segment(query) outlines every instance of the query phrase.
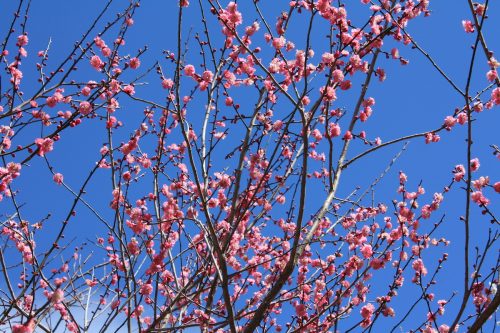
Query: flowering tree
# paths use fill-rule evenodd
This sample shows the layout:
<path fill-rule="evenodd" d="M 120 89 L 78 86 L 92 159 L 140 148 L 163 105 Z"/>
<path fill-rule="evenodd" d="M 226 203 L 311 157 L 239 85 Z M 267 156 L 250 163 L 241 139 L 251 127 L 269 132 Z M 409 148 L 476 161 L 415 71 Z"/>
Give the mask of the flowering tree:
<path fill-rule="evenodd" d="M 94 17 L 72 47 L 55 52 L 57 40 L 40 40 L 46 47 L 33 49 L 36 27 L 29 24 L 39 15 L 30 1 L 18 0 L 12 18 L 2 9 L 3 29 L 0 58 L 5 67 L 0 77 L 0 190 L 1 194 L 0 301 L 0 328 L 17 332 L 106 332 L 111 331 L 178 332 L 475 332 L 493 327 L 500 302 L 498 228 L 495 206 L 500 191 L 497 138 L 484 134 L 489 123 L 500 120 L 493 109 L 500 103 L 499 64 L 486 40 L 494 32 L 486 28 L 492 4 L 460 1 L 465 17 L 452 17 L 460 28 L 460 38 L 473 47 L 459 56 L 467 64 L 456 71 L 461 79 L 453 79 L 410 33 L 412 24 L 424 24 L 432 6 L 428 0 L 296 1 L 166 1 L 175 29 L 147 32 L 162 40 L 161 57 L 144 46 L 129 46 L 142 41 L 129 36 L 147 20 L 137 19 L 147 3 L 107 1 L 90 6 Z M 423 61 L 422 69 L 449 90 L 443 117 L 427 100 L 421 115 L 407 114 L 401 124 L 391 109 L 402 109 L 395 101 L 401 94 L 407 109 L 419 92 L 405 91 L 409 78 L 394 79 L 400 90 L 380 90 L 409 65 L 410 56 Z M 423 157 L 444 142 L 453 146 L 452 160 Z M 447 176 L 424 180 L 419 172 L 427 163 L 446 170 Z M 416 168 L 406 173 L 395 168 L 404 154 Z M 374 105 L 386 96 L 391 102 L 381 109 Z M 425 130 L 412 133 L 415 123 Z M 434 31 L 428 38 L 443 39 Z M 409 143 L 422 146 L 411 151 Z"/>

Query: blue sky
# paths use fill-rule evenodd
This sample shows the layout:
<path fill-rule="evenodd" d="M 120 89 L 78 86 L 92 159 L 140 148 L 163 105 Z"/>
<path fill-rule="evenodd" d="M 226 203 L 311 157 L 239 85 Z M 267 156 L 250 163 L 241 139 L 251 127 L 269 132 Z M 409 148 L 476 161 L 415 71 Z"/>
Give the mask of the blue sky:
<path fill-rule="evenodd" d="M 410 61 L 410 65 L 402 66 L 396 61 L 382 59 L 380 63 L 386 70 L 387 79 L 384 83 L 374 82 L 367 93 L 376 99 L 373 115 L 363 128 L 371 139 L 379 135 L 383 142 L 402 136 L 438 128 L 446 117 L 463 104 L 462 99 L 417 50 L 399 45 L 400 55 Z M 458 164 L 466 164 L 466 126 L 457 126 L 450 132 L 441 132 L 441 142 L 434 144 L 426 145 L 423 138 L 414 139 L 377 187 L 374 200 L 388 203 L 397 196 L 398 172 L 402 169 L 409 177 L 408 187 L 415 189 L 421 181 L 427 192 L 425 198 L 431 201 L 433 192 L 439 192 L 452 178 L 451 170 Z M 461 88 L 465 83 L 474 35 L 464 33 L 461 20 L 471 18 L 465 1 L 456 2 L 435 0 L 431 2 L 432 16 L 425 18 L 421 17 L 411 22 L 407 30 L 419 44 Z M 33 1 L 27 29 L 31 41 L 26 50 L 33 55 L 51 40 L 49 69 L 66 56 L 70 47 L 81 35 L 102 5 L 101 1 L 53 1 Z M 144 1 L 134 17 L 135 24 L 127 34 L 125 50 L 133 54 L 140 48 L 148 45 L 148 51 L 141 57 L 142 69 L 150 68 L 158 59 L 165 70 L 172 73 L 172 65 L 165 60 L 162 51 L 176 49 L 175 40 L 177 16 L 174 1 Z M 43 159 L 35 158 L 30 163 L 30 167 L 23 167 L 22 177 L 16 180 L 14 187 L 19 190 L 18 201 L 25 203 L 22 217 L 34 223 L 51 213 L 50 223 L 56 225 L 63 217 L 72 201 L 67 191 L 54 183 Z M 48 156 L 56 171 L 63 173 L 67 184 L 77 190 L 99 157 L 99 148 L 107 141 L 103 123 L 85 121 L 84 124 L 70 131 Z M 436 234 L 451 241 L 451 245 L 446 249 L 440 248 L 428 257 L 429 268 L 434 267 L 436 258 L 443 252 L 450 252 L 450 258 L 439 277 L 440 285 L 435 291 L 436 299 L 447 298 L 455 290 L 461 291 L 463 226 L 459 219 L 464 213 L 465 192 L 456 188 L 446 196 L 441 209 L 432 220 L 422 222 L 430 225 L 445 213 L 445 221 Z M 489 144 L 498 144 L 498 108 L 478 114 L 474 126 L 473 156 L 480 158 L 481 166 L 477 175 L 489 175 L 492 183 L 499 180 L 499 162 L 492 154 Z M 382 173 L 394 155 L 401 151 L 402 143 L 378 151 L 350 166 L 342 176 L 338 197 L 348 194 L 357 186 L 365 189 Z M 66 241 L 74 238 L 73 247 L 102 234 L 101 227 L 93 215 L 80 204 L 77 209 L 77 214 L 66 234 Z M 99 171 L 84 197 L 99 211 L 110 217 L 111 186 L 106 172 Z M 130 100 L 121 99 L 122 108 L 118 112 L 125 126 L 116 132 L 116 142 L 128 140 L 129 135 L 143 117 L 143 106 Z M 500 2 L 491 1 L 484 33 L 490 50 L 500 50 L 500 42 L 497 29 L 500 18 Z M 472 205 L 472 246 L 482 245 L 489 223 L 480 213 L 480 209 Z M 136 88 L 137 95 L 160 101 L 165 97 L 154 71 L 144 80 L 151 84 Z M 201 29 L 197 1 L 191 1 L 192 5 L 186 11 L 183 33 L 192 36 Z M 488 84 L 485 75 L 487 68 L 483 53 L 479 52 L 479 61 L 474 73 L 471 91 L 479 91 Z M 352 110 L 361 82 L 355 80 L 352 91 L 339 94 L 337 106 Z M 354 24 L 358 24 L 370 11 L 355 0 L 349 13 Z M 318 34 L 313 35 L 312 46 L 317 51 L 313 62 L 320 58 L 325 42 L 318 26 Z M 407 299 L 415 295 L 416 287 L 407 284 L 395 304 L 405 307 Z M 298 47 L 305 30 L 299 20 L 288 32 Z M 279 14 L 280 8 L 269 1 L 261 1 L 266 17 L 273 19 Z M 310 186 L 310 201 L 315 204 L 324 197 L 320 183 Z M 77 75 L 80 80 L 95 79 L 95 72 L 83 62 Z M 26 70 L 26 92 L 36 89 L 34 71 Z M 196 46 L 191 36 L 188 57 L 195 64 L 199 63 Z M 51 233 L 46 233 L 37 241 L 40 248 L 50 246 Z M 348 156 L 353 156 L 365 150 L 366 146 L 355 142 Z M 0 204 L 0 213 L 7 215 L 13 210 L 7 200 Z M 498 213 L 498 198 L 490 191 L 491 208 Z M 385 283 L 372 281 L 373 293 L 384 290 Z M 243 105 L 246 92 L 242 88 L 234 94 Z M 256 19 L 254 11 L 244 17 L 244 26 Z M 2 13 L 11 13 L 14 3 L 2 4 Z M 22 64 L 27 68 L 33 68 L 35 57 L 30 57 Z M 414 320 L 418 322 L 427 311 L 421 307 Z M 190 108 L 204 107 L 200 98 Z M 0 31 L 6 31 L 6 20 L 1 20 Z M 221 160 L 215 161 L 223 167 L 223 150 L 219 149 Z M 125 4 L 118 2 L 112 6 L 116 11 Z M 249 5 L 240 0 L 241 12 Z M 383 48 L 389 51 L 393 47 L 389 41 Z M 454 315 L 454 302 L 447 311 Z M 218 24 L 212 22 L 213 31 L 218 31 Z M 135 188 L 138 194 L 146 192 L 143 188 Z M 84 253 L 91 251 L 91 246 L 86 246 Z M 319 207 L 311 207 L 310 214 Z"/>

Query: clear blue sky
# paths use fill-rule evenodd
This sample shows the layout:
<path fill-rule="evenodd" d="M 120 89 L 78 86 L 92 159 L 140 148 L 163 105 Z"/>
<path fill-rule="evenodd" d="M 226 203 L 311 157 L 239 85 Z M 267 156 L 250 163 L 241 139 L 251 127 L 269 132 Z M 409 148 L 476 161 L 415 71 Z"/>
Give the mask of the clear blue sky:
<path fill-rule="evenodd" d="M 401 56 L 411 61 L 407 67 L 385 59 L 380 64 L 386 69 L 387 79 L 384 83 L 374 82 L 367 93 L 376 99 L 373 115 L 363 128 L 371 139 L 379 135 L 383 142 L 402 136 L 437 128 L 442 124 L 443 119 L 463 103 L 462 99 L 417 50 L 398 44 Z M 433 192 L 439 192 L 451 179 L 451 171 L 456 164 L 466 164 L 466 127 L 457 125 L 452 132 L 441 132 L 441 143 L 426 145 L 421 137 L 413 140 L 377 188 L 375 201 L 390 203 L 396 196 L 398 170 L 404 170 L 409 178 L 409 188 L 416 188 L 421 180 L 427 192 L 426 197 L 430 203 Z M 471 19 L 466 1 L 445 1 L 433 0 L 430 5 L 433 14 L 426 18 L 420 17 L 411 23 L 408 30 L 419 44 L 460 87 L 464 87 L 474 36 L 464 34 L 461 23 L 462 19 Z M 50 69 L 67 55 L 69 48 L 81 35 L 102 5 L 102 1 L 51 1 L 33 1 L 27 28 L 30 40 L 27 50 L 32 55 L 45 48 L 50 38 L 51 44 L 49 65 Z M 139 48 L 148 45 L 148 51 L 141 57 L 142 69 L 152 66 L 157 59 L 172 74 L 171 67 L 162 56 L 162 50 L 175 50 L 177 13 L 174 1 L 144 1 L 134 17 L 135 23 L 126 36 L 126 50 L 133 54 Z M 23 167 L 22 177 L 15 181 L 14 188 L 20 191 L 18 201 L 24 203 L 23 217 L 33 223 L 51 213 L 50 223 L 58 224 L 73 200 L 65 190 L 55 184 L 42 158 L 34 158 L 28 167 Z M 76 190 L 100 156 L 98 150 L 107 139 L 102 123 L 89 121 L 67 133 L 48 156 L 56 171 L 64 174 L 65 181 Z M 464 212 L 465 193 L 455 188 L 445 199 L 441 209 L 432 219 L 421 222 L 430 224 L 446 212 L 445 222 L 437 234 L 450 240 L 451 246 L 433 253 L 449 252 L 451 256 L 439 278 L 440 287 L 434 290 L 437 299 L 449 297 L 452 291 L 462 289 L 462 256 L 463 228 L 459 218 Z M 491 153 L 490 144 L 499 144 L 498 126 L 500 119 L 497 109 L 482 111 L 475 122 L 473 156 L 480 158 L 481 166 L 477 175 L 489 175 L 493 183 L 500 179 L 499 162 Z M 338 197 L 342 197 L 359 185 L 363 190 L 381 173 L 402 145 L 395 145 L 379 151 L 349 168 L 343 175 Z M 99 222 L 80 204 L 77 209 L 78 215 L 73 221 L 66 234 L 66 241 L 76 237 L 72 247 L 101 235 Z M 84 197 L 98 210 L 110 217 L 111 188 L 107 172 L 99 171 Z M 125 126 L 116 133 L 124 142 L 142 118 L 142 105 L 121 99 L 122 108 L 118 112 Z M 490 50 L 500 50 L 498 31 L 500 19 L 500 1 L 490 1 L 489 17 L 484 32 Z M 472 217 L 472 246 L 481 245 L 489 224 L 487 218 L 482 217 L 478 208 L 473 204 Z M 136 87 L 137 95 L 152 100 L 161 100 L 165 97 L 154 72 L 145 79 L 151 85 Z M 201 31 L 197 0 L 185 11 L 184 34 Z M 487 68 L 483 53 L 479 52 L 480 61 L 475 69 L 471 92 L 476 92 L 488 84 L 485 75 Z M 360 82 L 354 81 L 354 91 L 340 94 L 336 105 L 349 109 L 354 107 L 355 95 L 359 90 Z M 6 13 L 13 12 L 14 0 L 1 4 L 0 32 L 6 32 Z M 408 284 L 394 304 L 404 306 L 417 290 Z M 314 60 L 319 60 L 324 46 L 323 32 L 313 36 L 312 47 L 317 50 Z M 266 17 L 273 19 L 278 15 L 280 9 L 269 1 L 261 1 Z M 95 72 L 85 63 L 81 63 L 78 77 L 83 80 L 95 79 Z M 354 24 L 361 23 L 360 19 L 369 14 L 366 7 L 358 8 L 350 13 Z M 25 90 L 36 89 L 34 71 L 25 70 Z M 324 196 L 324 192 L 316 191 L 318 185 L 312 185 L 309 199 L 311 203 L 319 202 Z M 245 16 L 245 5 L 242 0 L 240 7 L 244 15 L 244 24 L 248 24 L 256 18 L 254 10 Z M 192 37 L 188 57 L 197 65 L 197 48 Z M 50 245 L 51 234 L 44 234 L 38 241 L 39 250 Z M 289 36 L 301 36 L 304 32 L 302 24 L 290 27 Z M 0 213 L 7 215 L 13 210 L 8 200 L 0 203 Z M 386 283 L 374 279 L 372 283 L 374 293 L 385 290 Z M 490 191 L 491 208 L 498 213 L 498 198 Z M 349 157 L 367 148 L 355 142 Z M 23 65 L 31 70 L 36 59 L 31 55 Z M 429 271 L 436 265 L 431 254 L 428 261 Z M 111 7 L 118 9 L 126 2 L 118 2 Z M 424 316 L 427 310 L 422 307 L 416 313 Z M 414 323 L 422 320 L 423 316 L 409 320 Z M 448 314 L 454 314 L 453 307 L 448 307 Z M 393 46 L 389 43 L 383 48 L 389 50 Z M 300 48 L 300 38 L 295 43 Z M 148 193 L 137 188 L 137 192 Z"/>

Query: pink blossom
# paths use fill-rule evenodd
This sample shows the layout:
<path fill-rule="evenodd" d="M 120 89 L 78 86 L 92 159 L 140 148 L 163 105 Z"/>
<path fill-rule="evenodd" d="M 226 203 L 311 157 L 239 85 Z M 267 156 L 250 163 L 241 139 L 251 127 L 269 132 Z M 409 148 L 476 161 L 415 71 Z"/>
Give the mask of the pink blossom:
<path fill-rule="evenodd" d="M 93 57 L 92 55 L 90 62 L 92 67 L 95 69 L 100 71 L 104 64 L 100 58 L 99 56 L 95 55 Z"/>
<path fill-rule="evenodd" d="M 56 304 L 62 302 L 64 299 L 64 294 L 63 290 L 58 288 L 53 293 L 50 299 L 50 301 L 54 304 Z"/>
<path fill-rule="evenodd" d="M 105 155 L 109 152 L 109 148 L 106 146 L 104 146 L 100 148 L 100 153 L 101 155 Z"/>
<path fill-rule="evenodd" d="M 82 95 L 87 96 L 89 96 L 91 92 L 91 88 L 87 86 L 83 88 L 82 89 L 81 91 Z"/>
<path fill-rule="evenodd" d="M 214 76 L 212 72 L 208 70 L 207 70 L 203 72 L 202 77 L 203 80 L 208 83 L 211 83 L 213 79 L 213 75 Z"/>
<path fill-rule="evenodd" d="M 108 57 L 111 55 L 111 49 L 109 47 L 105 47 L 101 49 L 101 52 L 103 56 Z"/>
<path fill-rule="evenodd" d="M 349 90 L 352 86 L 352 82 L 349 80 L 344 80 L 346 81 L 342 81 L 340 85 L 341 90 Z"/>
<path fill-rule="evenodd" d="M 371 324 L 372 320 L 371 318 L 373 314 L 375 311 L 375 306 L 371 303 L 369 303 L 367 304 L 361 308 L 360 313 L 363 319 L 363 320 L 360 325 L 360 326 L 364 328 L 369 326 Z"/>
<path fill-rule="evenodd" d="M 47 98 L 46 101 L 47 106 L 51 107 L 55 107 L 57 104 L 58 103 L 63 101 L 64 100 L 64 96 L 61 93 L 62 90 L 58 90 L 54 95 Z"/>
<path fill-rule="evenodd" d="M 366 244 L 362 246 L 360 250 L 363 255 L 363 257 L 367 259 L 371 257 L 373 254 L 372 246 L 370 244 Z"/>
<path fill-rule="evenodd" d="M 127 143 L 122 145 L 122 146 L 120 149 L 124 155 L 130 154 L 133 151 L 138 147 L 138 143 L 139 139 L 138 137 L 134 137 Z"/>
<path fill-rule="evenodd" d="M 78 325 L 74 322 L 72 321 L 70 321 L 66 323 L 66 328 L 69 330 L 67 331 L 74 332 L 79 332 Z"/>
<path fill-rule="evenodd" d="M 331 138 L 336 137 L 340 135 L 341 134 L 341 130 L 339 125 L 335 123 L 330 123 L 329 126 L 329 133 L 328 133 Z"/>
<path fill-rule="evenodd" d="M 205 91 L 208 87 L 209 83 L 208 85 L 208 82 L 204 81 L 200 81 L 202 82 L 199 82 L 199 87 L 201 91 Z"/>
<path fill-rule="evenodd" d="M 91 111 L 92 113 L 92 105 L 87 101 L 82 101 L 81 103 L 80 101 L 79 107 L 78 109 L 81 114 L 85 116 L 86 115 L 88 115 Z"/>
<path fill-rule="evenodd" d="M 493 70 L 488 71 L 486 75 L 487 78 L 490 82 L 495 80 L 498 76 L 497 71 L 495 69 L 491 69 Z"/>
<path fill-rule="evenodd" d="M 482 16 L 484 15 L 485 7 L 485 5 L 483 4 L 477 4 L 476 10 L 475 11 L 477 15 Z"/>
<path fill-rule="evenodd" d="M 427 144 L 431 142 L 432 142 L 432 133 L 426 133 L 425 136 L 425 143 Z"/>
<path fill-rule="evenodd" d="M 140 252 L 140 248 L 139 248 L 137 240 L 133 237 L 132 237 L 131 241 L 127 244 L 127 248 L 131 255 L 137 256 Z"/>
<path fill-rule="evenodd" d="M 480 190 L 485 187 L 489 184 L 489 177 L 485 177 L 481 176 L 476 180 L 472 181 L 472 186 L 478 190 Z"/>
<path fill-rule="evenodd" d="M 63 182 L 63 175 L 60 173 L 56 173 L 55 175 L 54 173 L 53 179 L 56 184 L 61 185 Z"/>
<path fill-rule="evenodd" d="M 131 85 L 126 85 L 122 90 L 127 94 L 132 96 L 133 95 L 135 94 L 135 90 L 133 86 Z"/>
<path fill-rule="evenodd" d="M 338 83 L 342 82 L 344 79 L 344 75 L 342 71 L 337 69 L 338 70 L 333 71 L 332 75 L 333 79 L 333 82 Z"/>
<path fill-rule="evenodd" d="M 119 38 L 115 39 L 114 43 L 117 45 L 123 46 L 124 44 L 125 46 L 125 39 L 122 38 L 124 37 L 117 37 Z"/>
<path fill-rule="evenodd" d="M 282 128 L 283 124 L 283 121 L 281 120 L 276 120 L 273 125 L 273 129 L 274 131 L 278 131 Z"/>
<path fill-rule="evenodd" d="M 35 324 L 35 322 L 33 318 L 31 318 L 28 322 L 23 325 L 24 324 L 16 324 L 12 326 L 12 333 L 30 333 L 34 332 Z"/>
<path fill-rule="evenodd" d="M 375 99 L 372 97 L 368 97 L 370 98 L 365 99 L 362 103 L 364 107 L 369 107 L 375 105 Z"/>
<path fill-rule="evenodd" d="M 450 130 L 456 123 L 457 122 L 455 118 L 451 116 L 447 116 L 444 121 L 444 124 L 447 130 Z"/>
<path fill-rule="evenodd" d="M 173 80 L 169 79 L 165 79 L 163 80 L 162 81 L 162 87 L 165 89 L 170 89 L 172 88 L 174 84 Z"/>
<path fill-rule="evenodd" d="M 480 166 L 480 163 L 478 158 L 475 158 L 470 161 L 470 165 L 471 169 L 473 172 L 478 170 Z"/>
<path fill-rule="evenodd" d="M 353 68 L 358 69 L 362 67 L 363 62 L 360 56 L 356 54 L 354 54 L 354 55 L 350 57 L 349 61 Z"/>
<path fill-rule="evenodd" d="M 475 30 L 474 24 L 469 20 L 463 20 L 462 23 L 462 25 L 466 33 L 473 33 Z"/>
<path fill-rule="evenodd" d="M 233 31 L 236 27 L 236 26 L 241 24 L 243 20 L 242 15 L 237 9 L 237 5 L 234 1 L 230 1 L 227 6 L 225 10 L 224 8 L 219 15 L 222 26 L 222 30 L 224 34 L 229 37 L 233 36 Z"/>
<path fill-rule="evenodd" d="M 279 36 L 281 37 L 274 38 L 272 44 L 274 48 L 278 50 L 284 47 L 286 42 L 285 38 L 283 36 Z"/>
<path fill-rule="evenodd" d="M 53 143 L 54 141 L 50 138 L 38 138 L 35 140 L 35 144 L 36 144 L 38 148 L 38 152 L 37 153 L 38 155 L 43 157 L 46 153 L 52 151 L 53 149 Z"/>
<path fill-rule="evenodd" d="M 426 133 L 425 138 L 425 143 L 428 144 L 432 142 L 439 142 L 440 140 L 440 136 L 438 134 L 429 132 L 430 133 Z"/>
<path fill-rule="evenodd" d="M 386 81 L 384 80 L 387 78 L 385 70 L 382 68 L 377 68 L 376 73 L 378 76 L 380 82 Z"/>
<path fill-rule="evenodd" d="M 329 66 L 333 64 L 335 60 L 335 58 L 334 54 L 326 52 L 322 55 L 322 63 L 325 65 Z M 336 72 L 337 72 L 336 74 L 339 75 L 338 71 L 339 71 L 343 78 L 343 75 L 342 71 L 338 70 L 335 70 L 333 73 L 335 79 L 335 71 Z M 338 80 L 341 81 L 343 80 Z"/>
<path fill-rule="evenodd" d="M 230 176 L 222 173 L 216 172 L 215 175 L 217 177 L 218 181 L 217 185 L 223 188 L 228 188 L 231 184 L 231 180 Z"/>
<path fill-rule="evenodd" d="M 184 73 L 188 76 L 193 76 L 195 73 L 195 69 L 193 65 L 186 65 L 184 68 Z"/>
<path fill-rule="evenodd" d="M 292 148 L 291 150 L 289 146 L 285 146 L 284 148 L 283 146 L 282 153 L 280 154 L 286 158 L 291 159 L 293 157 L 293 153 Z"/>
<path fill-rule="evenodd" d="M 471 199 L 476 203 L 479 205 L 482 205 L 487 206 L 490 202 L 490 200 L 484 196 L 482 192 L 480 191 L 476 191 L 471 194 Z"/>
<path fill-rule="evenodd" d="M 14 66 L 9 66 L 9 71 L 12 76 L 10 80 L 10 82 L 14 84 L 17 88 L 21 82 L 22 77 L 23 79 L 23 74 L 21 70 L 20 70 Z"/>
<path fill-rule="evenodd" d="M 180 163 L 179 162 L 178 167 L 181 171 L 181 172 L 185 173 L 189 173 L 188 172 L 187 166 L 184 163 Z"/>
<path fill-rule="evenodd" d="M 95 287 L 93 286 L 97 285 L 98 282 L 94 279 L 95 280 L 87 279 L 85 281 L 86 285 L 90 287 Z"/>
<path fill-rule="evenodd" d="M 449 326 L 445 324 L 441 324 L 443 325 L 440 325 L 438 329 L 439 333 L 449 333 Z"/>
<path fill-rule="evenodd" d="M 281 203 L 279 204 L 284 204 L 286 200 L 286 197 L 285 196 L 280 194 L 280 196 L 279 194 L 276 198 L 276 202 Z"/>
<path fill-rule="evenodd" d="M 135 57 L 133 58 L 131 58 L 129 64 L 130 68 L 135 69 L 139 68 L 139 67 L 141 64 L 140 60 L 138 59 L 140 58 Z"/>
<path fill-rule="evenodd" d="M 119 301 L 121 300 L 117 299 L 113 301 L 110 306 L 111 306 L 111 310 L 112 308 L 113 310 L 119 307 L 121 302 Z"/>
<path fill-rule="evenodd" d="M 147 284 L 142 285 L 139 292 L 140 292 L 141 295 L 149 295 L 151 294 L 153 290 L 153 286 L 149 283 L 145 283 Z"/>
<path fill-rule="evenodd" d="M 260 28 L 260 26 L 258 22 L 254 22 L 251 26 L 247 27 L 246 26 L 245 33 L 247 36 L 251 36 L 255 34 Z"/>
<path fill-rule="evenodd" d="M 416 273 L 420 274 L 421 275 L 425 275 L 427 274 L 427 270 L 425 266 L 424 265 L 423 260 L 419 258 L 414 261 L 413 260 L 412 266 Z"/>
<path fill-rule="evenodd" d="M 20 47 L 26 46 L 28 44 L 29 40 L 27 35 L 25 34 L 24 34 L 17 37 L 17 41 L 16 45 Z"/>
<path fill-rule="evenodd" d="M 500 105 L 500 87 L 498 87 L 494 89 L 491 94 L 491 99 L 495 105 Z"/>
<path fill-rule="evenodd" d="M 393 48 L 391 51 L 392 58 L 395 59 L 399 59 L 400 57 L 399 52 L 397 48 Z"/>
<path fill-rule="evenodd" d="M 324 86 L 320 88 L 320 92 L 324 95 L 324 99 L 325 101 L 329 101 L 331 102 L 336 100 L 337 99 L 336 92 L 335 88 L 328 86 L 327 85 L 326 90 Z"/>
<path fill-rule="evenodd" d="M 51 96 L 46 99 L 46 103 L 48 107 L 52 107 L 51 108 L 56 106 L 58 101 L 57 100 L 54 96 Z"/>
<path fill-rule="evenodd" d="M 127 171 L 123 173 L 122 176 L 123 179 L 128 182 L 130 181 L 132 177 L 130 171 Z"/>
<path fill-rule="evenodd" d="M 457 117 L 457 121 L 460 125 L 464 125 L 468 120 L 467 115 L 465 112 L 460 112 L 462 113 L 459 113 Z"/>
<path fill-rule="evenodd" d="M 94 41 L 97 47 L 101 48 L 106 47 L 106 43 L 105 42 L 100 36 L 96 36 L 94 39 Z"/>
<path fill-rule="evenodd" d="M 312 134 L 312 135 L 315 139 L 316 141 L 320 141 L 323 137 L 319 129 L 314 129 L 311 134 Z"/>
<path fill-rule="evenodd" d="M 465 175 L 465 169 L 463 165 L 457 165 L 454 170 L 453 172 L 454 174 L 454 180 L 457 181 L 457 182 L 462 180 Z"/>
<path fill-rule="evenodd" d="M 376 270 L 383 268 L 385 266 L 385 262 L 381 259 L 379 258 L 375 258 L 370 261 L 370 267 Z"/>

